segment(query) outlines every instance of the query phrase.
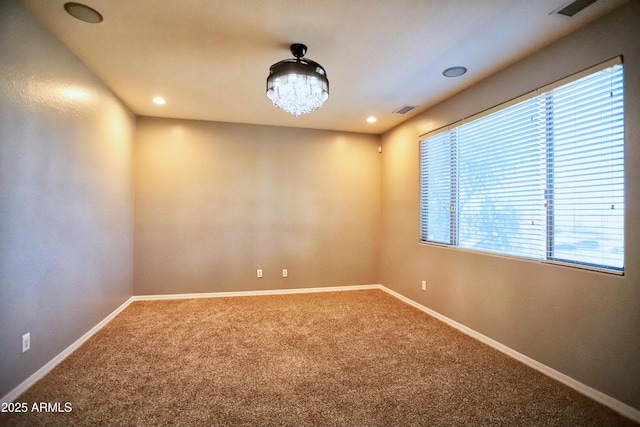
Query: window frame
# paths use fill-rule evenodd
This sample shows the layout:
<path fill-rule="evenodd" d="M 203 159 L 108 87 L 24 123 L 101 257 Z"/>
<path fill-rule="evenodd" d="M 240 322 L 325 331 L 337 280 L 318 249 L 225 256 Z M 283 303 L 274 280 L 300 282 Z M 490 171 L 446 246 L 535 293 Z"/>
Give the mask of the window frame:
<path fill-rule="evenodd" d="M 618 56 L 598 64 L 505 102 L 445 126 L 430 131 L 419 136 L 419 234 L 419 245 L 449 248 L 455 250 L 523 260 L 539 263 L 557 265 L 623 276 L 625 272 L 626 260 L 626 224 L 627 220 L 626 209 L 623 210 L 622 236 L 624 251 L 622 257 L 622 268 L 561 259 L 553 256 L 553 241 L 555 237 L 554 226 L 555 217 L 551 209 L 546 209 L 546 230 L 545 237 L 546 241 L 545 256 L 541 258 L 496 252 L 459 246 L 459 232 L 456 225 L 461 217 L 455 200 L 456 208 L 452 208 L 449 215 L 449 243 L 440 242 L 427 240 L 427 219 L 423 218 L 426 210 L 423 201 L 424 172 L 422 148 L 423 141 L 438 134 L 454 130 L 465 124 L 479 119 L 541 95 L 547 94 L 554 89 L 617 65 L 624 66 L 622 56 Z M 554 170 L 550 165 L 554 160 L 554 145 L 547 136 L 546 144 L 547 150 L 546 154 L 544 178 L 546 182 L 545 199 L 550 195 L 546 192 L 553 190 Z M 451 197 L 455 197 L 455 192 L 459 191 L 456 184 L 457 176 L 457 169 L 458 155 L 451 157 L 450 173 Z M 623 198 L 626 199 L 626 187 L 624 183 L 625 173 L 624 168 L 625 160 L 624 156 L 626 141 L 623 136 L 622 145 L 622 154 Z M 623 129 L 625 118 L 623 94 Z M 624 69 L 623 72 L 623 86 L 624 91 Z"/>

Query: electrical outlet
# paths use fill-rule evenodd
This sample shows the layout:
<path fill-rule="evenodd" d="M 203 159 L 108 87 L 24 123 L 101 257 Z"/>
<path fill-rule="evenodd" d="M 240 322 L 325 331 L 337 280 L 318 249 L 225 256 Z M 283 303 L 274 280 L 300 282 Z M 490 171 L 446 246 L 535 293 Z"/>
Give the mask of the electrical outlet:
<path fill-rule="evenodd" d="M 257 278 L 262 278 L 263 276 L 263 270 L 261 269 L 257 269 Z"/>
<path fill-rule="evenodd" d="M 30 331 L 22 336 L 22 354 L 30 349 Z"/>
<path fill-rule="evenodd" d="M 427 283 L 424 279 L 422 282 L 422 291 L 426 291 Z"/>
<path fill-rule="evenodd" d="M 283 269 L 282 272 L 282 277 L 284 278 L 288 277 L 288 271 L 287 269 Z"/>

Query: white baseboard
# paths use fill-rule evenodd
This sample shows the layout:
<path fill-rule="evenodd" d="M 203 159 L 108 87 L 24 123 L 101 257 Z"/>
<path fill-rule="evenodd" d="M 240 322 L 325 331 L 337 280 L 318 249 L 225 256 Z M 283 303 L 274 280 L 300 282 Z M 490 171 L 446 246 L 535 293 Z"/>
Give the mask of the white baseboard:
<path fill-rule="evenodd" d="M 73 343 L 39 369 L 7 394 L 0 399 L 0 403 L 8 403 L 13 401 L 39 380 L 47 374 L 74 351 L 87 341 L 87 340 L 101 329 L 110 321 L 122 311 L 134 300 L 131 296 L 130 298 Z"/>
<path fill-rule="evenodd" d="M 241 291 L 202 293 L 177 294 L 155 295 L 138 295 L 132 297 L 134 301 L 169 300 L 176 299 L 211 298 L 247 296 L 276 295 L 311 293 L 345 291 L 361 290 L 380 289 L 382 285 L 374 284 L 368 285 L 357 285 L 326 287 L 302 288 L 269 290 Z"/>
<path fill-rule="evenodd" d="M 380 284 L 378 288 L 406 303 L 428 314 L 449 325 L 471 337 L 491 347 L 560 382 L 596 401 L 637 422 L 640 422 L 640 411 L 624 403 L 578 381 L 525 355 L 514 350 L 476 331 L 414 301 Z"/>
<path fill-rule="evenodd" d="M 144 301 L 199 298 L 212 298 L 246 296 L 275 295 L 328 292 L 379 289 L 451 326 L 471 337 L 513 358 L 562 383 L 625 416 L 640 423 L 640 411 L 547 366 L 447 317 L 412 300 L 380 284 L 307 288 L 253 291 L 223 292 L 133 296 L 81 337 L 15 388 L 0 399 L 1 403 L 10 402 L 16 399 L 25 391 L 43 377 L 123 310 L 133 301 Z"/>

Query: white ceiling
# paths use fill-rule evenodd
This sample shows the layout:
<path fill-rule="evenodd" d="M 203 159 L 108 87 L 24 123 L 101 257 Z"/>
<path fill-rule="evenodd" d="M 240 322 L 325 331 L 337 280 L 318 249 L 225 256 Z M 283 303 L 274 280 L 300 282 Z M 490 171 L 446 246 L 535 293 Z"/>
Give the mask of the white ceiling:
<path fill-rule="evenodd" d="M 68 15 L 62 6 L 66 0 L 22 0 L 32 13 L 109 86 L 126 105 L 139 115 L 362 132 L 378 134 L 496 72 L 622 4 L 627 0 L 600 0 L 570 19 L 550 14 L 569 0 L 74 0 L 95 8 L 104 16 L 104 22 L 97 24 L 84 23 Z M 325 67 L 330 83 L 330 97 L 322 109 L 297 118 L 273 107 L 265 94 L 266 77 L 271 64 L 292 56 L 288 46 L 295 41 L 308 45 L 307 57 Z M 466 66 L 470 72 L 459 78 L 442 77 L 443 69 L 458 65 Z M 406 104 L 420 107 L 405 115 L 391 113 Z M 157 95 L 166 98 L 167 104 L 159 107 L 150 101 Z M 378 117 L 378 123 L 370 124 L 364 120 L 371 115 Z"/>

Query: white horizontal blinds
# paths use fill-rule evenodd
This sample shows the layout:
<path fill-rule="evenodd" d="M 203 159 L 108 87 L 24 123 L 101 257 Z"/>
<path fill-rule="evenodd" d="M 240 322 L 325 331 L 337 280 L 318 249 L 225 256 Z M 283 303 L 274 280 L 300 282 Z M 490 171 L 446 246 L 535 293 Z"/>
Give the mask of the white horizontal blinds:
<path fill-rule="evenodd" d="M 462 125 L 458 129 L 458 192 L 459 246 L 488 252 L 543 259 L 546 251 L 545 164 L 544 104 L 537 96 Z"/>
<path fill-rule="evenodd" d="M 420 237 L 422 241 L 452 245 L 474 250 L 575 264 L 611 271 L 624 271 L 624 144 L 623 67 L 618 58 L 487 111 L 431 134 L 420 142 Z"/>
<path fill-rule="evenodd" d="M 455 130 L 443 132 L 421 141 L 420 146 L 420 206 L 421 210 L 420 221 L 420 240 L 424 241 L 447 244 L 451 244 L 455 233 L 452 227 L 453 204 L 452 193 L 452 149 L 455 149 Z"/>
<path fill-rule="evenodd" d="M 624 264 L 624 125 L 623 102 L 623 65 L 616 65 L 555 89 L 548 93 L 550 113 L 548 126 L 552 129 L 552 157 L 549 161 L 553 176 L 549 193 L 549 208 L 554 221 L 549 231 L 549 257 L 558 260 L 609 268 L 622 269 Z"/>

